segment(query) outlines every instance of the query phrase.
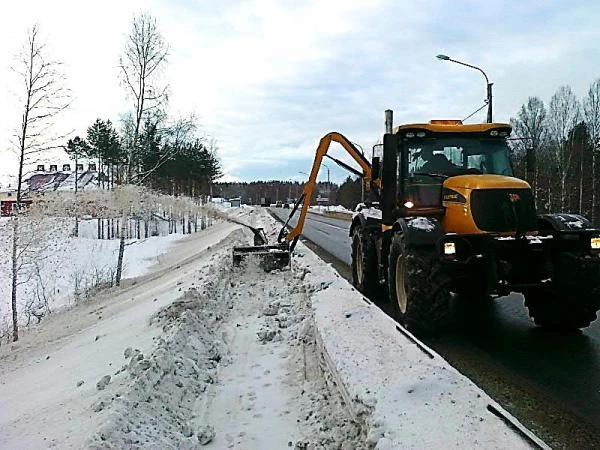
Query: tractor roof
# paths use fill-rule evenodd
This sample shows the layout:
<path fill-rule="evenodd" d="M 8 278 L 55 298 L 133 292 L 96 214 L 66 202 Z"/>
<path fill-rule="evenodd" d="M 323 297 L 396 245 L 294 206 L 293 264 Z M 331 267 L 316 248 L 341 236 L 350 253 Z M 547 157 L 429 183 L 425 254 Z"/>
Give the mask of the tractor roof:
<path fill-rule="evenodd" d="M 470 124 L 464 124 L 459 120 L 433 120 L 428 123 L 407 124 L 398 126 L 394 128 L 394 135 L 402 131 L 414 130 L 416 131 L 421 130 L 436 133 L 484 133 L 493 130 L 503 131 L 509 134 L 512 129 L 510 125 L 505 123 L 492 123 Z"/>

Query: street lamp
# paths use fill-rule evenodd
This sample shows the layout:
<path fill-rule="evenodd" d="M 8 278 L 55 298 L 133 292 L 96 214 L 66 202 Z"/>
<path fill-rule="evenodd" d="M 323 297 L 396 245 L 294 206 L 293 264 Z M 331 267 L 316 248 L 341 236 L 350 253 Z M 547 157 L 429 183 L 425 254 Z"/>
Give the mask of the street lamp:
<path fill-rule="evenodd" d="M 290 183 L 287 202 L 290 202 L 292 199 L 292 184 L 293 186 L 295 182 L 292 178 L 288 178 L 288 180 Z M 297 189 L 295 189 L 295 195 L 297 198 Z"/>
<path fill-rule="evenodd" d="M 486 102 L 488 107 L 487 110 L 487 123 L 492 123 L 492 87 L 493 83 L 490 83 L 488 78 L 485 72 L 481 68 L 453 59 L 446 55 L 440 54 L 436 56 L 438 60 L 445 61 L 449 61 L 477 70 L 482 73 L 485 78 L 487 87 L 487 95 Z"/>

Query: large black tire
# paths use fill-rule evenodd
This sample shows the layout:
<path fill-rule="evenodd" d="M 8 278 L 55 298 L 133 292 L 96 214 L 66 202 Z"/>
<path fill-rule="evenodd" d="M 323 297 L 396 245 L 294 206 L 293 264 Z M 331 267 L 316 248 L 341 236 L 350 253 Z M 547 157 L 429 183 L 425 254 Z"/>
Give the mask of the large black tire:
<path fill-rule="evenodd" d="M 433 247 L 416 248 L 407 246 L 401 233 L 396 233 L 392 239 L 389 255 L 388 276 L 388 287 L 389 299 L 394 317 L 414 333 L 427 336 L 438 335 L 446 331 L 450 324 L 450 310 L 451 294 L 449 289 L 450 281 L 441 265 Z"/>
<path fill-rule="evenodd" d="M 596 318 L 597 312 L 600 308 L 600 273 L 597 264 L 590 264 L 590 260 L 566 254 L 558 256 L 554 264 L 554 279 L 540 287 L 530 289 L 524 292 L 525 304 L 529 311 L 530 316 L 538 326 L 561 331 L 572 331 L 589 326 Z"/>
<path fill-rule="evenodd" d="M 578 329 L 587 327 L 596 319 L 596 315 L 598 308 L 593 298 L 599 296 L 590 294 L 585 299 L 577 299 L 577 304 L 571 304 L 566 301 L 564 297 L 555 291 L 551 288 L 542 288 L 532 289 L 524 293 L 525 297 L 525 304 L 529 311 L 529 316 L 533 319 L 535 324 L 542 327 L 554 330 L 563 331 L 573 331 Z"/>
<path fill-rule="evenodd" d="M 378 267 L 376 251 L 374 242 L 370 238 L 365 230 L 360 227 L 356 227 L 353 233 L 352 248 L 352 269 L 353 283 L 356 288 L 367 297 L 372 297 L 376 295 L 379 284 L 378 275 Z"/>

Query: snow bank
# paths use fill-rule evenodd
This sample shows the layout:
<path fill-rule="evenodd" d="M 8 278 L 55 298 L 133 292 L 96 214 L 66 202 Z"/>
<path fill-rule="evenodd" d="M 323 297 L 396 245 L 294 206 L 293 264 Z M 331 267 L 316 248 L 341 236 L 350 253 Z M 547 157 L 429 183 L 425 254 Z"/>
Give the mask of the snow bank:
<path fill-rule="evenodd" d="M 357 416 L 364 415 L 367 409 L 368 442 L 378 449 L 407 448 L 531 448 L 531 445 L 547 448 L 543 443 L 474 384 L 363 297 L 331 268 L 325 268 L 313 253 L 302 247 L 298 260 L 299 269 L 307 271 L 306 280 L 315 289 L 311 296 L 319 342 L 333 373 L 337 376 L 345 397 Z"/>
<path fill-rule="evenodd" d="M 310 211 L 314 213 L 323 214 L 327 212 L 334 212 L 343 213 L 351 215 L 353 212 L 340 205 L 323 206 L 321 205 L 311 205 L 310 207 Z"/>
<path fill-rule="evenodd" d="M 226 358 L 227 348 L 225 342 L 219 339 L 216 333 L 229 310 L 230 303 L 226 302 L 222 294 L 231 279 L 230 266 L 222 249 L 216 258 L 199 273 L 195 273 L 195 286 L 188 288 L 180 298 L 153 314 L 150 320 L 150 326 L 162 326 L 162 335 L 157 338 L 154 348 L 146 355 L 136 348 L 126 347 L 123 351 L 125 362 L 115 375 L 125 373 L 130 379 L 131 385 L 125 388 L 120 395 L 107 394 L 91 406 L 96 413 L 110 407 L 109 419 L 92 438 L 89 449 L 119 449 L 134 446 L 140 448 L 194 448 L 199 444 L 206 444 L 214 438 L 214 427 L 208 423 L 202 412 L 201 404 L 207 390 L 216 381 L 218 364 Z"/>

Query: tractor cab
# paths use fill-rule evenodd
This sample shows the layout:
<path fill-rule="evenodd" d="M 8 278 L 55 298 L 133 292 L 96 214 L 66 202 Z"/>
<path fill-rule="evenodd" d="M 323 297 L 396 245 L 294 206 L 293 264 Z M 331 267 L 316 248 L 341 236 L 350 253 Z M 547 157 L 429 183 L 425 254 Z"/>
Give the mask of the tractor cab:
<path fill-rule="evenodd" d="M 451 177 L 470 177 L 489 174 L 512 177 L 513 173 L 509 157 L 509 149 L 505 138 L 511 132 L 510 125 L 500 124 L 464 125 L 460 120 L 433 120 L 426 124 L 401 125 L 394 130 L 399 138 L 400 150 L 398 159 L 399 175 L 399 192 L 404 194 L 402 203 L 413 208 L 441 208 L 444 201 L 458 199 L 457 194 L 444 193 L 444 182 Z"/>
<path fill-rule="evenodd" d="M 519 230 L 532 230 L 536 229 L 535 208 L 530 187 L 525 181 L 514 178 L 506 139 L 511 131 L 510 125 L 499 123 L 471 124 L 465 125 L 459 120 L 435 120 L 425 124 L 401 125 L 394 130 L 398 143 L 397 168 L 398 216 L 433 216 L 442 221 L 445 232 L 464 233 L 504 232 Z"/>

